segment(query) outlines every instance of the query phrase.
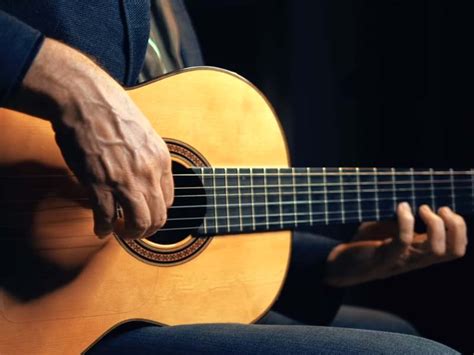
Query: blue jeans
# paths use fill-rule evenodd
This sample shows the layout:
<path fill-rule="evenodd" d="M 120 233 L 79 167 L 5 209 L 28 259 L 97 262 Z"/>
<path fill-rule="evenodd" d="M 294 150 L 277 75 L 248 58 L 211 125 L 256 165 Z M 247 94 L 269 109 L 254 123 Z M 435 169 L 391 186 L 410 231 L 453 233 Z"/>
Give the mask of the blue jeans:
<path fill-rule="evenodd" d="M 88 354 L 222 354 L 363 354 L 458 354 L 457 352 L 441 344 L 414 335 L 394 333 L 388 331 L 319 326 L 261 324 L 251 325 L 229 324 L 211 324 L 161 327 L 136 323 L 124 326 L 111 333 L 94 346 Z M 381 328 L 386 327 L 390 330 L 416 332 L 409 324 L 402 320 L 386 313 L 351 307 L 347 309 L 343 306 L 333 322 L 342 326 L 354 325 L 356 320 L 352 316 L 357 313 L 356 318 L 362 323 L 358 325 L 368 328 L 376 326 Z M 288 321 L 276 315 L 273 319 L 284 323 Z M 371 318 L 373 312 L 377 313 L 375 319 Z"/>

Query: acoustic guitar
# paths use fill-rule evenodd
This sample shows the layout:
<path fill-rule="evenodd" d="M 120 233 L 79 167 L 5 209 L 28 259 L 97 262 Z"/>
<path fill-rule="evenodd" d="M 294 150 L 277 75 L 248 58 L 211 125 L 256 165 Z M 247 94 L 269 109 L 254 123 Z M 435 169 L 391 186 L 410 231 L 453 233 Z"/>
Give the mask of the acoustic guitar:
<path fill-rule="evenodd" d="M 101 241 L 94 234 L 91 208 L 83 188 L 66 165 L 56 145 L 53 132 L 48 121 L 6 110 L 0 111 L 0 354 L 74 354 L 82 352 L 117 325 L 130 320 L 140 320 L 169 325 L 210 322 L 253 322 L 266 313 L 279 294 L 289 262 L 291 229 L 313 225 L 377 220 L 393 217 L 398 201 L 409 201 L 414 209 L 424 202 L 435 207 L 447 205 L 462 213 L 472 212 L 474 199 L 474 171 L 373 168 L 290 168 L 288 153 L 283 133 L 275 114 L 265 97 L 251 84 L 237 75 L 220 69 L 203 67 L 185 70 L 128 91 L 130 95 L 167 143 L 174 162 L 175 201 L 169 212 L 167 224 L 153 237 L 134 241 L 123 241 L 113 236 Z"/>

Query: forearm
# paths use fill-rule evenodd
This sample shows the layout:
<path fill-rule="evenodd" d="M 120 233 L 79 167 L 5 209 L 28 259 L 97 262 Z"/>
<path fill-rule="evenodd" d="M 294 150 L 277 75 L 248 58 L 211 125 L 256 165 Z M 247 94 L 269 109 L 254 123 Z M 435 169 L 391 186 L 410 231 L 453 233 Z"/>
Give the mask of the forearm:
<path fill-rule="evenodd" d="M 46 119 L 52 120 L 59 116 L 66 108 L 79 103 L 86 97 L 92 98 L 95 93 L 101 95 L 106 93 L 98 93 L 96 82 L 100 81 L 106 74 L 85 55 L 59 42 L 49 39 L 45 39 L 44 43 L 36 56 L 19 87 L 6 101 L 4 106 L 8 108 Z"/>

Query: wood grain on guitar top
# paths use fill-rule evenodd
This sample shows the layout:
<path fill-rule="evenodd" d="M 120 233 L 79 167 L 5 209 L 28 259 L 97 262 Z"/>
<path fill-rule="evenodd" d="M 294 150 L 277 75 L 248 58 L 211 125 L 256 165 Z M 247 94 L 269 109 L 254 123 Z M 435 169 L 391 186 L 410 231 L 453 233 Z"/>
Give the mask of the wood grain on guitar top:
<path fill-rule="evenodd" d="M 167 266 L 150 265 L 129 254 L 115 238 L 100 240 L 93 234 L 92 214 L 84 191 L 67 168 L 55 143 L 53 132 L 48 121 L 0 109 L 0 241 L 0 354 L 46 354 L 79 353 L 116 325 L 131 319 L 142 319 L 161 324 L 181 324 L 211 322 L 252 322 L 262 316 L 275 300 L 283 282 L 288 264 L 291 232 L 285 231 L 233 236 L 215 237 L 199 255 L 179 265 Z M 183 142 L 200 152 L 212 166 L 288 166 L 288 155 L 282 131 L 272 110 L 262 95 L 251 85 L 231 73 L 211 68 L 200 68 L 181 72 L 128 91 L 161 136 Z"/>

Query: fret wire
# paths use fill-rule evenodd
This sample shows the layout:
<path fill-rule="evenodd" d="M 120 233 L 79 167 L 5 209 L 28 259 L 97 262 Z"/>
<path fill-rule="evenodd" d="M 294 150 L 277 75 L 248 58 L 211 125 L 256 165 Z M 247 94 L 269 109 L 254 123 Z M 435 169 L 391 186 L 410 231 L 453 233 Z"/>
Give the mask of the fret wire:
<path fill-rule="evenodd" d="M 250 169 L 250 182 L 251 200 L 252 219 L 252 224 L 254 227 L 255 228 L 256 221 L 255 218 L 255 203 L 254 198 L 253 181 L 253 177 L 252 170 L 254 169 Z"/>
<path fill-rule="evenodd" d="M 228 190 L 228 181 L 227 172 L 227 168 L 224 168 L 224 177 L 225 195 L 225 199 L 226 203 L 225 204 L 227 215 L 227 222 L 229 226 L 230 224 L 230 218 L 229 203 L 228 199 L 229 195 Z M 230 231 L 229 229 L 228 232 Z"/>
<path fill-rule="evenodd" d="M 283 196 L 281 188 L 281 178 L 280 169 L 278 169 L 277 172 L 277 180 L 278 190 L 278 194 L 279 200 L 278 198 L 279 204 L 280 223 L 280 227 L 283 228 L 283 212 L 282 208 Z"/>
<path fill-rule="evenodd" d="M 306 168 L 307 174 L 308 190 L 307 188 L 308 196 L 309 205 L 310 217 L 310 225 L 313 225 L 312 219 L 311 217 L 313 212 L 312 209 L 312 190 L 310 178 L 309 173 L 310 175 L 310 168 Z"/>
<path fill-rule="evenodd" d="M 413 172 L 414 172 L 413 168 L 410 168 L 410 174 L 411 192 L 411 198 L 412 202 L 411 207 L 413 211 L 414 209 L 415 207 L 416 209 L 416 201 L 414 187 L 414 177 Z"/>
<path fill-rule="evenodd" d="M 380 218 L 379 205 L 378 186 L 377 171 L 375 167 L 373 168 L 374 176 L 374 186 L 375 192 L 374 190 L 375 200 L 375 204 L 376 210 L 375 208 L 376 214 L 376 220 L 379 220 Z"/>
<path fill-rule="evenodd" d="M 393 188 L 392 192 L 393 206 L 394 210 L 396 210 L 397 204 L 396 188 L 395 173 L 395 169 L 391 167 L 392 190 Z"/>
<path fill-rule="evenodd" d="M 431 207 L 434 212 L 436 209 L 436 205 L 435 194 L 433 178 L 433 174 L 431 174 L 430 177 L 430 189 Z M 433 170 L 434 169 L 430 169 L 431 173 Z"/>
<path fill-rule="evenodd" d="M 451 194 L 452 201 L 453 211 L 456 211 L 456 197 L 455 195 L 454 184 L 453 169 L 449 169 L 450 171 L 450 184 L 451 190 L 452 196 Z"/>
<path fill-rule="evenodd" d="M 325 218 L 327 226 L 329 224 L 328 213 L 328 208 L 327 191 L 327 187 L 326 168 L 324 167 L 322 168 L 323 174 L 323 185 L 324 189 L 323 190 L 324 197 L 323 204 L 324 202 Z"/>
<path fill-rule="evenodd" d="M 296 227 L 298 226 L 297 221 L 297 209 L 296 198 L 294 198 L 293 201 L 294 202 L 293 211 L 296 223 Z M 292 182 L 293 196 L 296 196 L 296 189 L 295 184 L 296 186 L 295 178 L 295 174 L 293 174 L 291 175 L 292 179 Z"/>
<path fill-rule="evenodd" d="M 240 168 L 237 168 L 237 185 L 239 209 L 239 221 L 241 229 L 243 229 L 242 225 L 243 225 L 242 209 L 241 194 L 242 196 L 240 185 Z"/>
<path fill-rule="evenodd" d="M 267 171 L 265 167 L 263 171 L 264 172 L 263 176 L 264 180 L 264 200 L 266 216 L 265 221 L 266 219 L 267 228 L 269 228 L 269 220 L 268 201 L 268 197 L 267 176 L 265 173 Z"/>
<path fill-rule="evenodd" d="M 207 235 L 208 228 L 207 230 L 207 218 L 204 218 L 204 223 L 203 221 L 204 227 L 204 231 Z M 205 178 L 204 175 L 202 179 L 203 185 L 204 186 L 206 186 L 205 182 Z M 201 168 L 201 173 L 203 169 L 201 166 L 200 170 Z"/>
<path fill-rule="evenodd" d="M 213 175 L 213 179 L 214 197 L 214 207 L 215 221 L 216 233 L 218 233 L 219 229 L 218 221 L 217 202 L 217 197 L 216 182 L 215 175 Z M 173 205 L 170 209 L 175 208 Z"/>
<path fill-rule="evenodd" d="M 360 180 L 360 172 L 358 166 L 356 169 L 356 183 L 357 199 L 358 211 L 358 215 L 359 221 L 362 221 L 362 217 L 361 200 Z"/>
<path fill-rule="evenodd" d="M 344 224 L 345 223 L 345 219 L 344 200 L 344 187 L 342 179 L 342 168 L 339 168 L 339 180 L 341 188 L 340 193 L 339 199 L 341 206 L 341 218 Z"/>

